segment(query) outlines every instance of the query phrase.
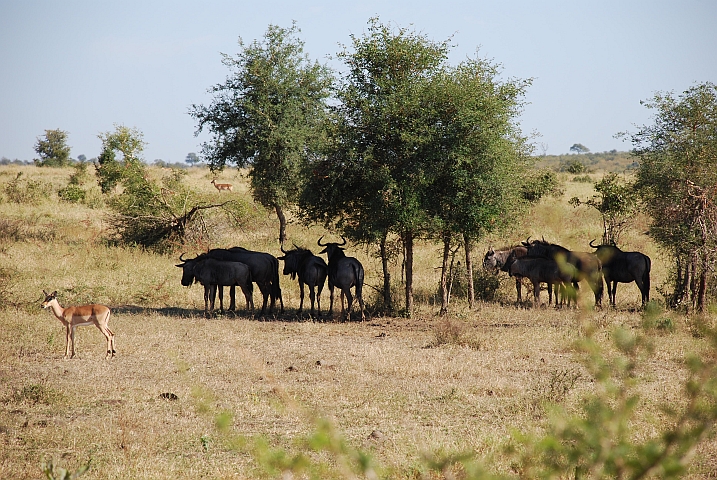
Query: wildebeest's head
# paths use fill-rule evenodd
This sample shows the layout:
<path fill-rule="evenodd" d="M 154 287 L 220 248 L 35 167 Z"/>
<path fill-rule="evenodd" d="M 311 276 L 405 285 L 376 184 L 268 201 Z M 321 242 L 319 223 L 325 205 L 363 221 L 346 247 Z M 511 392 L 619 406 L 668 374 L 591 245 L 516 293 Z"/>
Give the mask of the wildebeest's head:
<path fill-rule="evenodd" d="M 494 271 L 498 270 L 497 260 L 495 256 L 495 252 L 491 245 L 484 256 L 483 263 L 483 267 L 485 270 Z"/>
<path fill-rule="evenodd" d="M 340 258 L 345 256 L 344 251 L 341 247 L 347 243 L 345 238 L 342 235 L 342 243 L 330 242 L 325 243 L 321 243 L 323 236 L 317 242 L 319 246 L 324 247 L 320 253 L 326 253 L 330 262 L 332 258 Z"/>
<path fill-rule="evenodd" d="M 283 260 L 285 264 L 284 263 L 283 275 L 291 275 L 291 279 L 294 280 L 303 262 L 307 256 L 313 256 L 312 252 L 308 249 L 304 249 L 294 245 L 293 249 L 287 251 L 280 247 L 282 252 L 284 253 L 284 256 L 278 257 L 278 260 Z"/>
<path fill-rule="evenodd" d="M 195 279 L 194 272 L 194 268 L 197 262 L 197 258 L 191 259 L 184 259 L 183 257 L 184 253 L 182 253 L 178 259 L 183 263 L 175 265 L 183 269 L 183 273 L 181 281 L 181 285 L 186 287 L 191 286 Z"/>
<path fill-rule="evenodd" d="M 609 244 L 594 245 L 594 240 L 591 240 L 589 245 L 596 250 L 595 253 L 600 260 L 603 264 L 607 264 L 611 262 L 613 258 L 617 257 L 624 252 L 617 247 L 614 241 Z"/>

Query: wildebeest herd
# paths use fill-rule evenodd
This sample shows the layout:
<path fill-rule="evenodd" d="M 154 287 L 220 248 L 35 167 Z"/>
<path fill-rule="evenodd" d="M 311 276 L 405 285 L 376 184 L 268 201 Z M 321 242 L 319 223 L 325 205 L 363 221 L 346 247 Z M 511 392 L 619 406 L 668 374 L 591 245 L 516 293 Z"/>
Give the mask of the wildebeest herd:
<path fill-rule="evenodd" d="M 304 298 L 304 286 L 308 287 L 311 304 L 311 316 L 321 316 L 321 293 L 327 280 L 330 293 L 329 313 L 333 313 L 334 287 L 340 290 L 342 307 L 341 316 L 349 320 L 355 296 L 360 309 L 361 319 L 365 321 L 365 310 L 362 295 L 364 272 L 362 264 L 355 257 L 347 257 L 344 252 L 346 241 L 342 236 L 342 243 L 323 242 L 323 236 L 316 242 L 327 256 L 328 263 L 308 250 L 297 246 L 290 250 L 281 249 L 283 256 L 277 258 L 268 253 L 252 251 L 241 247 L 225 249 L 212 249 L 191 259 L 185 259 L 183 253 L 179 258 L 182 263 L 175 266 L 182 268 L 181 284 L 186 287 L 198 282 L 204 286 L 205 315 L 213 316 L 217 290 L 219 294 L 220 308 L 223 312 L 223 287 L 230 287 L 230 311 L 236 309 L 235 292 L 237 286 L 241 288 L 246 300 L 246 309 L 253 314 L 253 284 L 257 285 L 263 297 L 261 315 L 265 314 L 268 303 L 270 313 L 274 312 L 278 301 L 280 314 L 285 311 L 279 283 L 279 260 L 284 261 L 283 274 L 298 279 L 300 290 L 300 302 L 298 313 L 302 313 Z M 532 240 L 528 239 L 519 245 L 498 250 L 490 248 L 484 257 L 483 267 L 496 273 L 502 270 L 516 279 L 517 301 L 522 302 L 521 288 L 523 279 L 532 281 L 534 305 L 540 305 L 540 288 L 542 283 L 547 284 L 549 304 L 553 302 L 553 288 L 556 306 L 575 301 L 580 282 L 586 282 L 594 294 L 596 308 L 601 306 L 604 288 L 603 281 L 608 285 L 609 303 L 615 307 L 617 284 L 635 282 L 642 293 L 642 305 L 649 301 L 651 260 L 648 256 L 639 252 L 624 252 L 613 244 L 594 245 L 593 240 L 589 244 L 595 252 L 576 252 L 544 240 Z M 55 292 L 49 294 L 43 291 L 45 299 L 41 307 L 50 308 L 66 327 L 66 355 L 75 356 L 74 339 L 76 326 L 96 325 L 107 339 L 107 357 L 114 356 L 114 335 L 108 327 L 110 312 L 108 307 L 98 304 L 62 308 L 57 301 Z"/>
<path fill-rule="evenodd" d="M 204 285 L 205 315 L 212 316 L 214 309 L 217 290 L 219 292 L 220 308 L 223 312 L 223 287 L 230 286 L 230 311 L 235 310 L 235 289 L 238 285 L 245 294 L 248 310 L 253 312 L 252 291 L 252 283 L 256 283 L 264 297 L 260 315 L 265 314 L 268 301 L 271 300 L 269 308 L 270 313 L 274 312 L 276 301 L 280 303 L 280 313 L 283 313 L 284 307 L 279 283 L 278 260 L 284 260 L 283 275 L 290 275 L 293 280 L 297 275 L 300 287 L 300 299 L 299 314 L 303 310 L 304 286 L 308 286 L 311 305 L 311 316 L 317 311 L 321 317 L 320 296 L 327 278 L 330 295 L 330 306 L 329 311 L 333 313 L 334 287 L 338 288 L 341 294 L 342 314 L 349 320 L 354 298 L 351 292 L 352 287 L 360 308 L 361 318 L 366 319 L 362 292 L 364 277 L 364 268 L 356 258 L 346 256 L 342 247 L 347 243 L 342 236 L 342 243 L 332 242 L 322 243 L 323 235 L 316 243 L 324 248 L 320 253 L 327 253 L 328 263 L 308 250 L 296 246 L 291 250 L 281 249 L 284 255 L 278 258 L 267 253 L 251 251 L 241 247 L 233 247 L 229 249 L 213 249 L 187 260 L 181 254 L 179 267 L 183 269 L 181 284 L 188 287 L 196 282 Z M 345 297 L 347 306 L 343 303 Z"/>
<path fill-rule="evenodd" d="M 617 283 L 636 283 L 641 292 L 643 305 L 649 301 L 651 260 L 647 255 L 639 252 L 624 252 L 613 244 L 594 245 L 594 240 L 589 243 L 595 252 L 575 252 L 557 244 L 550 243 L 544 240 L 532 240 L 528 239 L 521 244 L 496 251 L 491 247 L 485 255 L 483 262 L 483 268 L 497 272 L 501 270 L 516 278 L 517 300 L 522 303 L 521 282 L 526 277 L 533 285 L 534 303 L 540 305 L 540 284 L 547 284 L 549 303 L 552 303 L 552 291 L 555 287 L 555 304 L 560 305 L 575 300 L 580 281 L 585 281 L 593 292 L 596 306 L 601 307 L 604 287 L 603 278 L 607 285 L 610 305 L 616 306 Z"/>

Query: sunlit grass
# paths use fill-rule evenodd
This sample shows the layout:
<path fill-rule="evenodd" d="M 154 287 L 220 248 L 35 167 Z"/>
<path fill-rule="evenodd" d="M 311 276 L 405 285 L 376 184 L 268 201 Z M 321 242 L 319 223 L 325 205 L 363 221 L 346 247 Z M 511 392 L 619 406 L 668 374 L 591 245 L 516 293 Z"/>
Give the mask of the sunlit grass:
<path fill-rule="evenodd" d="M 106 210 L 51 200 L 32 206 L 0 202 L 0 221 L 23 223 L 0 230 L 0 268 L 12 277 L 0 294 L 13 302 L 0 312 L 0 439 L 2 443 L 0 478 L 39 478 L 43 459 L 50 457 L 72 470 L 93 459 L 85 478 L 253 478 L 265 476 L 252 457 L 228 441 L 224 431 L 243 438 L 265 437 L 273 447 L 290 449 L 316 429 L 317 418 L 328 418 L 352 446 L 369 451 L 397 478 L 414 478 L 426 451 L 469 451 L 489 460 L 496 472 L 511 473 L 510 460 L 501 449 L 513 430 L 538 433 L 548 421 L 544 401 L 558 402 L 570 411 L 578 410 L 582 396 L 595 386 L 581 365 L 575 343 L 589 332 L 609 351 L 614 326 L 645 332 L 656 345 L 649 363 L 638 371 L 642 401 L 634 436 L 647 435 L 662 427 L 662 403 L 680 402 L 685 375 L 684 354 L 706 348 L 694 321 L 659 310 L 653 317 L 641 314 L 639 290 L 633 285 L 620 285 L 617 309 L 592 310 L 592 294 L 583 286 L 580 309 L 515 305 L 515 282 L 502 275 L 496 302 L 479 302 L 472 311 L 460 295 L 453 296 L 447 319 L 437 317 L 441 247 L 424 241 L 418 244 L 415 269 L 416 309 L 411 319 L 373 316 L 365 323 L 316 322 L 297 318 L 298 284 L 280 277 L 287 313 L 279 318 L 248 318 L 243 311 L 205 320 L 201 287 L 184 288 L 179 284 L 178 253 L 159 255 L 133 248 L 112 246 L 104 240 Z M 488 246 L 517 243 L 529 235 L 587 250 L 587 243 L 601 233 L 600 219 L 586 209 L 569 207 L 566 196 L 590 196 L 590 184 L 567 182 L 563 198 L 547 198 L 519 220 L 513 233 L 489 237 L 477 245 L 473 258 L 477 269 Z M 78 328 L 78 360 L 64 360 L 64 328 L 51 314 L 39 308 L 42 290 L 58 290 L 61 305 L 95 302 L 108 304 L 113 310 L 110 326 L 116 334 L 117 357 L 105 362 L 103 337 L 95 327 Z M 181 249 L 192 255 L 211 247 L 241 245 L 279 255 L 277 222 L 271 212 L 260 211 L 252 228 L 221 230 L 211 243 L 198 242 Z M 653 299 L 661 300 L 654 287 L 665 280 L 668 266 L 645 234 L 644 220 L 626 235 L 627 244 L 653 257 Z M 191 169 L 186 182 L 210 196 L 246 195 L 246 186 L 237 172 L 227 170 L 218 179 L 235 184 L 234 193 L 217 192 L 206 169 Z M 382 285 L 380 262 L 371 249 L 350 245 L 347 252 L 365 265 L 368 298 Z M 44 169 L 0 166 L 0 187 L 20 170 L 62 188 L 72 169 Z M 317 239 L 328 232 L 294 222 L 289 225 L 289 241 L 318 252 Z M 715 440 L 710 438 L 696 454 L 695 477 L 715 470 Z M 390 271 L 397 284 L 402 275 L 399 263 Z M 328 309 L 328 292 L 325 288 L 321 306 Z M 163 176 L 166 171 L 151 169 L 152 175 Z"/>

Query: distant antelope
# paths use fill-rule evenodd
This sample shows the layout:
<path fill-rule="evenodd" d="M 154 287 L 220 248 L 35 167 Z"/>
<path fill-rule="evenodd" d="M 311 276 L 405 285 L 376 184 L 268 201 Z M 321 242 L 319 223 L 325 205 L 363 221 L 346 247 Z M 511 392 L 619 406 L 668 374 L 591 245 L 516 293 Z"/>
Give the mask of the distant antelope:
<path fill-rule="evenodd" d="M 216 179 L 213 179 L 211 182 L 220 193 L 222 190 L 233 191 L 233 187 L 232 184 L 224 183 L 216 183 Z"/>
<path fill-rule="evenodd" d="M 70 355 L 70 341 L 72 346 L 70 359 L 75 357 L 75 327 L 82 326 L 95 325 L 103 334 L 107 340 L 107 353 L 105 358 L 115 355 L 114 344 L 114 333 L 109 329 L 108 324 L 110 316 L 110 310 L 107 306 L 96 304 L 77 306 L 61 307 L 56 297 L 57 293 L 56 291 L 49 295 L 44 289 L 45 299 L 41 305 L 43 309 L 51 308 L 53 313 L 66 327 L 66 348 L 65 359 Z"/>

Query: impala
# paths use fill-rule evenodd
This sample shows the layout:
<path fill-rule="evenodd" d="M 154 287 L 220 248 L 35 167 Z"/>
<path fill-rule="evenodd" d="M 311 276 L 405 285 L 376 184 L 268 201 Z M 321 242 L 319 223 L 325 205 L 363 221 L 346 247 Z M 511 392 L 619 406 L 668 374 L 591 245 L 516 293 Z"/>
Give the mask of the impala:
<path fill-rule="evenodd" d="M 230 191 L 234 190 L 232 184 L 224 183 L 216 183 L 216 179 L 213 179 L 211 182 L 215 187 L 220 192 L 224 190 Z"/>
<path fill-rule="evenodd" d="M 110 310 L 106 305 L 95 304 L 79 306 L 69 306 L 65 308 L 61 307 L 56 297 L 57 293 L 56 291 L 49 295 L 44 289 L 45 299 L 41 305 L 43 309 L 51 308 L 52 312 L 66 327 L 66 346 L 65 359 L 70 355 L 70 341 L 72 346 L 70 359 L 75 357 L 75 331 L 78 326 L 82 326 L 95 325 L 107 339 L 107 353 L 105 358 L 115 355 L 114 344 L 114 333 L 109 329 L 108 324 L 110 317 Z"/>

